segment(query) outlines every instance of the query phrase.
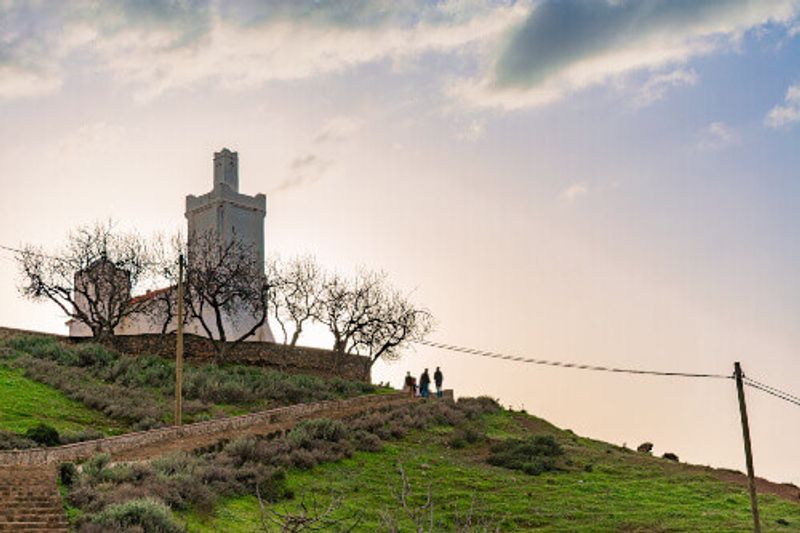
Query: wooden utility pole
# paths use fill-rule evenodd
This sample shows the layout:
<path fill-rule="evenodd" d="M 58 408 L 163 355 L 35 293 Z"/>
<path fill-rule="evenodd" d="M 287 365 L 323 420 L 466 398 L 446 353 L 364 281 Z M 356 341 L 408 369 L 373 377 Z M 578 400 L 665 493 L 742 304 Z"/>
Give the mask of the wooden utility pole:
<path fill-rule="evenodd" d="M 183 295 L 184 259 L 182 253 L 179 257 L 179 272 L 177 288 L 177 323 L 176 346 L 175 407 L 175 413 L 174 418 L 176 427 L 181 425 L 182 401 L 182 380 L 183 354 L 184 348 L 183 344 L 184 300 Z"/>
<path fill-rule="evenodd" d="M 748 417 L 746 407 L 741 367 L 739 362 L 735 362 L 735 369 L 734 375 L 736 382 L 741 419 L 745 453 L 749 491 L 753 521 L 753 529 L 755 533 L 761 533 L 760 520 L 759 515 L 755 480 L 750 435 Z"/>

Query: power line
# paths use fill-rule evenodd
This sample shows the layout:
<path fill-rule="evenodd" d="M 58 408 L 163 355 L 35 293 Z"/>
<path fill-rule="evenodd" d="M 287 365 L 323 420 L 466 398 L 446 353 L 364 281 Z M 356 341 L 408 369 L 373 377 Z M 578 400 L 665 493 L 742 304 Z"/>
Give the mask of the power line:
<path fill-rule="evenodd" d="M 454 352 L 496 359 L 540 365 L 565 368 L 616 373 L 623 373 L 641 375 L 649 375 L 671 377 L 733 379 L 733 375 L 706 373 L 679 372 L 624 368 L 584 364 L 529 358 L 465 347 L 422 340 L 415 343 L 422 345 Z"/>
<path fill-rule="evenodd" d="M 790 398 L 796 401 L 800 402 L 800 397 L 782 390 L 776 388 L 748 377 L 749 376 L 744 375 L 743 377 L 745 381 L 748 381 L 756 385 L 764 388 L 769 389 L 774 392 Z"/>
<path fill-rule="evenodd" d="M 777 389 L 773 389 L 767 386 L 763 387 L 759 385 L 755 384 L 751 381 L 746 381 L 745 384 L 751 387 L 756 389 L 798 406 L 800 406 L 800 400 L 798 400 L 792 396 L 777 392 Z"/>

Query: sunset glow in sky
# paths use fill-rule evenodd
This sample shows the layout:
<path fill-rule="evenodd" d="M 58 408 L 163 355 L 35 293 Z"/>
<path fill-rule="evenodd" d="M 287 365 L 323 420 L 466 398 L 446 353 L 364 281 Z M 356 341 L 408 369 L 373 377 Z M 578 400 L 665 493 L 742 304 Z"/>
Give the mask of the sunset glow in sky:
<path fill-rule="evenodd" d="M 76 225 L 112 218 L 122 227 L 147 234 L 184 228 L 184 197 L 211 189 L 213 152 L 225 146 L 239 152 L 241 192 L 267 194 L 266 253 L 314 253 L 328 267 L 349 271 L 360 265 L 387 271 L 394 283 L 432 311 L 439 322 L 431 340 L 548 359 L 651 369 L 730 373 L 737 359 L 753 378 L 800 395 L 800 0 L 576 0 L 508 1 L 450 0 L 237 1 L 165 0 L 104 2 L 0 1 L 0 246 L 58 245 Z M 733 382 L 622 376 L 537 367 L 419 348 L 398 364 L 377 364 L 373 379 L 398 385 L 406 371 L 442 365 L 448 386 L 465 395 L 488 394 L 584 435 L 634 447 L 646 439 L 690 462 L 745 468 Z M 748 389 L 757 475 L 800 483 L 796 444 L 800 439 L 800 408 Z M 12 254 L 0 251 L 0 325 L 65 333 L 64 318 L 55 306 L 20 300 Z M 305 341 L 325 346 L 329 339 L 317 333 Z"/>

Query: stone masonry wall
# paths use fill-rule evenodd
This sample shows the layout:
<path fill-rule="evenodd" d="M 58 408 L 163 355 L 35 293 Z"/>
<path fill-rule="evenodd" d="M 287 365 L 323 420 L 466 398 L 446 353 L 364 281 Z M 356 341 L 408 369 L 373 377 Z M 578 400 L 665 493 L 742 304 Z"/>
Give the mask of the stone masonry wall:
<path fill-rule="evenodd" d="M 338 354 L 330 350 L 296 346 L 292 347 L 284 344 L 265 342 L 243 342 L 229 349 L 225 361 L 236 363 L 261 366 L 292 373 L 310 374 L 325 377 L 340 377 L 353 380 L 370 382 L 370 360 L 366 357 L 347 354 Z M 161 336 L 156 333 L 114 337 L 115 348 L 120 352 L 131 354 L 152 353 L 173 359 L 175 352 L 175 335 Z M 211 361 L 216 353 L 212 344 L 207 338 L 186 334 L 184 338 L 184 354 L 187 359 L 198 361 Z"/>
<path fill-rule="evenodd" d="M 226 360 L 230 362 L 271 368 L 291 373 L 316 375 L 322 377 L 338 377 L 359 381 L 370 382 L 370 361 L 368 357 L 346 354 L 338 354 L 330 350 L 305 347 L 291 347 L 283 344 L 264 342 L 243 342 L 229 350 Z M 175 335 L 162 336 L 157 334 L 141 334 L 114 336 L 112 347 L 122 353 L 133 355 L 149 353 L 167 358 L 175 358 Z M 186 359 L 202 362 L 212 360 L 214 356 L 214 347 L 208 339 L 187 333 L 184 337 L 184 352 Z M 43 335 L 61 339 L 70 342 L 90 342 L 91 338 L 71 338 L 59 335 L 0 327 L 0 339 L 18 335 Z"/>
<path fill-rule="evenodd" d="M 47 464 L 85 460 L 97 453 L 118 453 L 168 441 L 200 436 L 218 435 L 223 439 L 226 432 L 257 427 L 266 431 L 278 425 L 291 427 L 295 422 L 323 411 L 326 417 L 333 418 L 361 409 L 366 410 L 386 405 L 412 401 L 405 392 L 389 394 L 362 396 L 345 400 L 334 400 L 288 406 L 250 414 L 194 423 L 178 427 L 174 426 L 133 433 L 50 448 L 38 448 L 22 450 L 0 451 L 0 465 L 24 465 Z M 452 400 L 452 391 L 447 391 L 446 398 Z"/>

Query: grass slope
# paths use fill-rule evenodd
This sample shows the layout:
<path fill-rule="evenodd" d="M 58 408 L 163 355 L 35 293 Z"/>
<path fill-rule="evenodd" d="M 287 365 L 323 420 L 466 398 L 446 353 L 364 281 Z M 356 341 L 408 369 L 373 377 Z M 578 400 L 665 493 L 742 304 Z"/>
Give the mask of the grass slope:
<path fill-rule="evenodd" d="M 317 495 L 324 505 L 332 492 L 341 496 L 344 503 L 337 512 L 340 517 L 361 514 L 360 531 L 381 530 L 381 513 L 399 508 L 395 495 L 401 481 L 396 466 L 402 464 L 408 474 L 416 501 L 420 504 L 430 483 L 440 530 L 451 530 L 457 515 L 462 515 L 476 494 L 478 514 L 490 518 L 505 531 L 710 531 L 721 532 L 748 531 L 751 526 L 748 495 L 742 487 L 724 482 L 689 465 L 678 464 L 576 436 L 530 416 L 506 411 L 484 417 L 484 429 L 492 440 L 546 433 L 554 435 L 567 452 L 560 471 L 534 476 L 486 464 L 487 446 L 484 442 L 456 450 L 449 446 L 451 429 L 441 427 L 414 433 L 402 441 L 388 444 L 381 453 L 358 452 L 348 460 L 320 465 L 309 471 L 292 470 L 288 482 L 297 495 Z M 189 531 L 258 532 L 259 504 L 254 497 L 238 497 L 219 505 L 212 518 L 191 514 L 183 515 Z M 759 497 L 765 531 L 800 531 L 800 505 L 768 495 Z M 297 502 L 279 502 L 275 508 L 281 511 L 297 511 Z M 412 530 L 410 520 L 400 521 L 401 531 Z"/>
<path fill-rule="evenodd" d="M 56 389 L 24 377 L 22 371 L 0 366 L 0 430 L 4 430 L 22 433 L 39 423 L 45 423 L 54 427 L 60 432 L 96 429 L 108 434 L 115 434 L 123 431 L 125 426 L 100 412 L 86 407 L 82 404 L 69 398 Z"/>

